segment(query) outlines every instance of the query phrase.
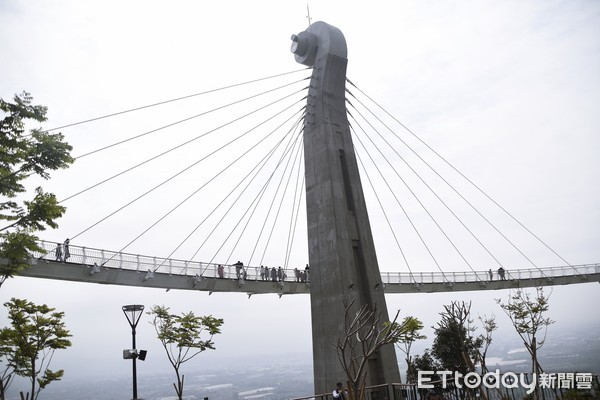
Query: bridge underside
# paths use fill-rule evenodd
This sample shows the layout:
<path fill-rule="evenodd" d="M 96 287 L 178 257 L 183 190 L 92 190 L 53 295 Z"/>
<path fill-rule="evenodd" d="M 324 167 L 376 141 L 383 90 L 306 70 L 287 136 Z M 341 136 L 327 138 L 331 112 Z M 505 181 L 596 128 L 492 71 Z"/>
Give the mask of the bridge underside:
<path fill-rule="evenodd" d="M 257 279 L 200 277 L 196 275 L 174 274 L 159 272 L 154 273 L 110 267 L 97 267 L 75 263 L 66 263 L 47 260 L 38 260 L 29 268 L 23 271 L 18 275 L 27 277 L 115 285 L 181 290 L 193 290 L 213 292 L 234 292 L 245 293 L 249 295 L 273 293 L 281 295 L 310 293 L 310 283 L 298 282 L 291 280 L 276 282 Z M 557 276 L 549 278 L 512 279 L 488 281 L 454 282 L 392 283 L 386 283 L 385 274 L 382 275 L 384 293 L 429 293 L 513 289 L 531 287 L 576 284 L 595 282 L 600 282 L 600 271 L 596 267 L 593 272 L 584 274 Z"/>

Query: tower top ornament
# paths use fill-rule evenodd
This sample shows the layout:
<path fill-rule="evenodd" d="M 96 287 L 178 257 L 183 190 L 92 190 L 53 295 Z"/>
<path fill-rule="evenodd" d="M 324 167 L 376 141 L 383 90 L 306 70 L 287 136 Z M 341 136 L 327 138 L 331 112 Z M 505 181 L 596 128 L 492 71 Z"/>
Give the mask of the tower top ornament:
<path fill-rule="evenodd" d="M 295 56 L 296 61 L 301 64 L 311 67 L 315 65 L 315 61 L 328 54 L 334 55 L 347 60 L 347 49 L 345 39 L 341 31 L 337 28 L 321 21 L 317 21 L 312 24 L 304 31 L 296 35 L 291 36 L 292 43 L 291 47 L 291 51 Z"/>

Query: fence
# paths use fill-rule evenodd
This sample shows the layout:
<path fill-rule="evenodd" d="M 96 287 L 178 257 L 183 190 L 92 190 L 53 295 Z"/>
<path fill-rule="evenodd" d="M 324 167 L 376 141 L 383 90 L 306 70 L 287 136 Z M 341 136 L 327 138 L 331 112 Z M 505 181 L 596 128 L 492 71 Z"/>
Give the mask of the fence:
<path fill-rule="evenodd" d="M 95 264 L 108 268 L 116 268 L 147 272 L 151 271 L 173 275 L 183 275 L 219 278 L 219 267 L 222 266 L 222 277 L 239 279 L 240 271 L 247 280 L 272 280 L 294 282 L 294 281 L 305 282 L 309 281 L 309 271 L 301 268 L 282 268 L 280 273 L 278 267 L 275 280 L 271 275 L 267 276 L 262 275 L 260 266 L 244 266 L 242 271 L 233 264 L 222 264 L 172 259 L 110 251 L 92 248 L 70 245 L 68 249 L 69 257 L 65 260 L 67 252 L 60 243 L 41 241 L 40 245 L 45 251 L 35 255 L 36 258 L 83 264 L 91 266 Z M 490 281 L 489 271 L 470 271 L 466 272 L 423 272 L 419 273 L 387 272 L 381 274 L 383 284 L 414 284 L 483 282 Z M 551 280 L 555 277 L 566 276 L 583 276 L 600 273 L 600 264 L 588 264 L 584 265 L 507 270 L 504 277 L 509 280 L 546 279 Z M 497 280 L 499 275 L 493 273 Z"/>
<path fill-rule="evenodd" d="M 370 386 L 365 388 L 365 400 L 419 400 L 415 384 L 382 384 L 380 385 Z M 334 400 L 332 393 L 322 394 L 311 396 L 294 398 L 289 400 Z"/>
<path fill-rule="evenodd" d="M 427 382 L 435 387 L 431 389 L 417 388 L 416 384 L 385 384 L 367 387 L 365 391 L 365 400 L 468 400 L 472 399 L 483 400 L 480 393 L 479 389 L 466 390 L 449 384 L 447 388 L 442 388 L 442 381 Z M 598 375 L 590 375 L 589 389 L 582 389 L 567 385 L 559 387 L 541 387 L 537 397 L 542 400 L 571 400 L 600 399 L 600 387 Z M 514 400 L 533 399 L 533 395 L 527 393 L 527 387 L 502 387 L 497 388 L 488 388 L 483 386 L 485 397 L 489 400 Z M 333 400 L 333 395 L 330 393 L 311 396 L 299 397 L 289 400 Z M 526 385 L 532 384 L 531 375 L 523 374 Z"/>

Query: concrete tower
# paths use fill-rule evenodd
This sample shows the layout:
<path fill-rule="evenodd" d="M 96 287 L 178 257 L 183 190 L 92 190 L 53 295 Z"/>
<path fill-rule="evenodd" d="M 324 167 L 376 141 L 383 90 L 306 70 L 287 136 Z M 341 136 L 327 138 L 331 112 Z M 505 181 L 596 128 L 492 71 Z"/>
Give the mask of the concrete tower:
<path fill-rule="evenodd" d="M 315 394 L 324 393 L 334 390 L 336 382 L 346 382 L 346 376 L 340 365 L 333 344 L 337 337 L 344 337 L 344 300 L 355 300 L 355 309 L 365 304 L 378 309 L 386 321 L 388 317 L 382 284 L 348 122 L 345 101 L 345 90 L 347 59 L 346 41 L 340 30 L 323 22 L 315 22 L 305 31 L 292 36 L 292 50 L 298 63 L 313 67 L 304 126 L 304 141 L 310 277 Z M 368 385 L 399 382 L 400 378 L 394 346 L 386 345 L 368 362 Z"/>

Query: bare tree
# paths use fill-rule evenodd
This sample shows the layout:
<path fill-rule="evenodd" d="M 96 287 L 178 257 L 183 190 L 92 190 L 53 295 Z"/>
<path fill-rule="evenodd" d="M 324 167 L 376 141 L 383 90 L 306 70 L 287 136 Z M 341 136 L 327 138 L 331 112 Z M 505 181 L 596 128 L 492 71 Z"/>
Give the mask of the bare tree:
<path fill-rule="evenodd" d="M 336 351 L 338 359 L 347 377 L 350 400 L 365 400 L 365 390 L 368 372 L 367 365 L 368 361 L 382 346 L 398 342 L 408 330 L 404 322 L 398 325 L 397 321 L 399 310 L 392 321 L 383 321 L 381 313 L 375 304 L 372 308 L 368 305 L 364 305 L 355 312 L 353 306 L 355 299 L 350 302 L 344 300 L 345 312 L 344 336 L 339 338 L 332 344 Z"/>
<path fill-rule="evenodd" d="M 495 314 L 488 318 L 485 314 L 483 317 L 479 316 L 479 320 L 484 328 L 485 333 L 478 336 L 482 344 L 482 348 L 478 349 L 478 351 L 475 357 L 475 362 L 480 364 L 481 368 L 481 374 L 487 374 L 488 370 L 486 363 L 486 358 L 487 352 L 492 341 L 492 337 L 493 331 L 497 330 L 497 325 L 495 321 Z"/>

